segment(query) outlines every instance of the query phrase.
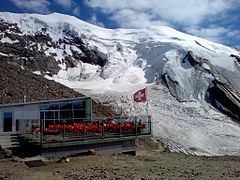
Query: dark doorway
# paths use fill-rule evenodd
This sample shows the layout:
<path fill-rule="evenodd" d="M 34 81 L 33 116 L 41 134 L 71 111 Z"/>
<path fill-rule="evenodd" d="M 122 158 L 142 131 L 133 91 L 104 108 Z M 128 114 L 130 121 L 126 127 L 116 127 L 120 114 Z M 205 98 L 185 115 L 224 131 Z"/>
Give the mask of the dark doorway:
<path fill-rule="evenodd" d="M 12 112 L 4 112 L 4 117 L 3 126 L 3 130 L 4 132 L 8 132 L 12 131 Z"/>

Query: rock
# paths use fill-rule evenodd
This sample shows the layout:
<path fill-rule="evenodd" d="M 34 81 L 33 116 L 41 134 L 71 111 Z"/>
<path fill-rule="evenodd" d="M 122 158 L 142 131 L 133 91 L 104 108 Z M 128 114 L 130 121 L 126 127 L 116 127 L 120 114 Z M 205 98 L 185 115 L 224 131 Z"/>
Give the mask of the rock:
<path fill-rule="evenodd" d="M 65 160 L 66 163 L 69 163 L 70 161 L 69 157 L 68 159 L 67 157 Z"/>
<path fill-rule="evenodd" d="M 61 163 L 69 163 L 70 161 L 71 160 L 67 157 L 63 157 L 61 158 L 56 162 Z"/>
<path fill-rule="evenodd" d="M 12 151 L 9 149 L 4 149 L 4 151 L 7 157 L 8 156 L 12 156 Z"/>
<path fill-rule="evenodd" d="M 89 149 L 88 152 L 89 155 L 96 155 L 96 149 Z"/>

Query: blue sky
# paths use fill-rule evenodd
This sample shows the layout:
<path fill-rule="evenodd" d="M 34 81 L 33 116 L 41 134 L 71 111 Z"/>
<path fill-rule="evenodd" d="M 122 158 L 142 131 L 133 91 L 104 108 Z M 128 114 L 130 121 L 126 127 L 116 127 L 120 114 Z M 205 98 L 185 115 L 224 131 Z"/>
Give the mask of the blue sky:
<path fill-rule="evenodd" d="M 166 25 L 181 31 L 208 39 L 213 41 L 235 46 L 240 48 L 240 0 L 1 0 L 0 11 L 5 11 L 21 13 L 25 12 L 30 13 L 35 13 L 48 14 L 53 12 L 57 12 L 65 14 L 73 15 L 81 19 L 97 25 L 109 28 L 143 28 L 155 25 Z"/>

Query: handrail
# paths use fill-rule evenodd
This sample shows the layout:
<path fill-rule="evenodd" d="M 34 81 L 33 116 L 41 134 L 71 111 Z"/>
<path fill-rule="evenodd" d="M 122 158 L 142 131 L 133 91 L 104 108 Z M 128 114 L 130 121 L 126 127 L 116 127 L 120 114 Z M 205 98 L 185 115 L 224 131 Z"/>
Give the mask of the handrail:
<path fill-rule="evenodd" d="M 39 138 L 39 141 L 42 147 L 47 144 L 59 142 L 63 143 L 72 141 L 76 141 L 76 143 L 80 141 L 84 141 L 94 139 L 114 138 L 133 137 L 139 137 L 145 135 L 152 135 L 152 125 L 151 118 L 149 115 L 141 116 L 126 116 L 108 117 L 88 118 L 90 119 L 83 118 L 59 120 L 60 119 L 42 120 L 20 120 L 19 123 L 23 127 L 22 134 L 28 134 L 28 137 Z"/>

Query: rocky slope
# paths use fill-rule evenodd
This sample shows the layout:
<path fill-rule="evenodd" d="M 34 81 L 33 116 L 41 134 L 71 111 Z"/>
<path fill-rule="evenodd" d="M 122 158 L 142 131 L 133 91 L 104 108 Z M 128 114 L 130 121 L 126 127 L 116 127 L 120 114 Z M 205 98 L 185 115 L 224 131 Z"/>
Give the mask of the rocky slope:
<path fill-rule="evenodd" d="M 23 69 L 18 66 L 8 63 L 4 60 L 0 60 L 0 104 L 15 103 L 23 102 L 24 95 L 28 96 L 27 97 L 27 101 L 36 101 L 56 99 L 70 98 L 85 96 L 65 86 L 55 82 L 34 74 L 31 72 Z M 103 115 L 107 113 L 111 114 L 114 112 L 109 108 L 101 104 L 94 101 L 93 110 L 94 115 Z"/>

